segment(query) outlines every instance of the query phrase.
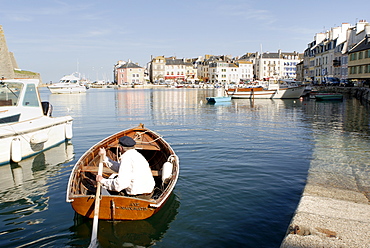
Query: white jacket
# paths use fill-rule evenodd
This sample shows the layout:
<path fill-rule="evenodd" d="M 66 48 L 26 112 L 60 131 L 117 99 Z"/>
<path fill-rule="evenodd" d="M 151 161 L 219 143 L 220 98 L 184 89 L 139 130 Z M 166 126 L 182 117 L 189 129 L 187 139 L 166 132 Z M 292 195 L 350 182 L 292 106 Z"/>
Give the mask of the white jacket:
<path fill-rule="evenodd" d="M 154 190 L 155 183 L 150 167 L 144 156 L 134 149 L 132 149 L 125 152 L 120 158 L 120 163 L 106 158 L 105 161 L 107 165 L 114 171 L 118 172 L 118 176 L 114 178 L 102 179 L 101 182 L 104 187 L 109 190 L 114 191 L 120 192 L 121 190 L 126 189 L 126 193 L 130 195 L 136 195 L 141 194 L 150 193 Z"/>

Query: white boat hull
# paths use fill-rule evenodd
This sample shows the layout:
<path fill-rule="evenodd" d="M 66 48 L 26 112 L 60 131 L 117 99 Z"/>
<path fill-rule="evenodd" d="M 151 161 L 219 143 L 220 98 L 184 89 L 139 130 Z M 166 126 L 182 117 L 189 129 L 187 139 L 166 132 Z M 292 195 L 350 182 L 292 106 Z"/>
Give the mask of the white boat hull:
<path fill-rule="evenodd" d="M 233 91 L 229 91 L 227 92 L 229 96 L 230 96 L 234 99 L 296 99 L 300 98 L 303 93 L 304 89 L 304 87 L 293 87 L 291 88 L 287 88 L 270 90 L 252 91 L 239 91 L 237 90 Z"/>
<path fill-rule="evenodd" d="M 11 161 L 18 162 L 23 159 L 29 157 L 59 144 L 72 138 L 72 117 L 68 116 L 60 117 L 53 117 L 44 116 L 25 121 L 13 123 L 1 124 L 0 127 L 0 164 L 8 163 Z"/>
<path fill-rule="evenodd" d="M 231 97 L 229 96 L 224 96 L 222 97 L 206 97 L 206 100 L 210 103 L 223 102 L 227 102 L 231 101 Z"/>
<path fill-rule="evenodd" d="M 48 86 L 48 88 L 52 94 L 71 94 L 86 93 L 86 87 L 84 86 L 79 86 L 81 85 L 75 86 L 65 86 L 51 85 L 53 86 Z"/>

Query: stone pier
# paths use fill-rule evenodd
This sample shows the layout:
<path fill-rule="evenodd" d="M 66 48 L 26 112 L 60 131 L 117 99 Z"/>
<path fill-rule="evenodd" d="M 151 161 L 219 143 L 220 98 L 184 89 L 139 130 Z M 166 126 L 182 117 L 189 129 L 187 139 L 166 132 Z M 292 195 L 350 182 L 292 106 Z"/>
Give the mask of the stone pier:
<path fill-rule="evenodd" d="M 349 152 L 357 153 L 359 158 L 358 161 L 350 161 L 346 155 L 338 151 L 330 161 L 315 161 L 310 166 L 307 182 L 299 204 L 290 225 L 286 236 L 281 245 L 282 248 L 297 248 L 306 247 L 314 248 L 318 247 L 365 248 L 370 248 L 370 173 L 369 162 L 366 158 L 368 155 L 366 149 L 362 151 L 360 145 Z M 370 89 L 364 87 L 342 88 L 337 87 L 334 92 L 348 93 L 357 98 L 370 103 Z M 332 145 L 326 143 L 322 134 L 319 133 L 323 147 Z M 319 146 L 316 152 L 323 152 Z"/>

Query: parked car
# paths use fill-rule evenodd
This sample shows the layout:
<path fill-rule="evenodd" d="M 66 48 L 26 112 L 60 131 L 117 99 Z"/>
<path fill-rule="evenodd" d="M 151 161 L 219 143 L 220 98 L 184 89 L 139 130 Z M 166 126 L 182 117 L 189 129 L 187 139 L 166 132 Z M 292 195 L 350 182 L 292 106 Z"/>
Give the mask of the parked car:
<path fill-rule="evenodd" d="M 324 84 L 330 86 L 338 86 L 340 85 L 340 81 L 339 78 L 333 77 L 328 77 L 326 78 L 325 79 Z"/>

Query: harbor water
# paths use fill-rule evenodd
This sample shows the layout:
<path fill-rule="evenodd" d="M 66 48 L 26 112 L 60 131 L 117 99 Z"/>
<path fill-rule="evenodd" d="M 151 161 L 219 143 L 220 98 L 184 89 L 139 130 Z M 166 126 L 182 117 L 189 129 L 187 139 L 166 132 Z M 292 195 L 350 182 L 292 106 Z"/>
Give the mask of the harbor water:
<path fill-rule="evenodd" d="M 318 102 L 308 99 L 295 99 L 279 100 L 261 99 L 251 100 L 237 99 L 220 104 L 207 104 L 206 97 L 215 95 L 218 89 L 89 89 L 86 94 L 64 95 L 51 95 L 47 88 L 40 88 L 42 99 L 53 104 L 53 116 L 71 115 L 74 119 L 73 126 L 74 138 L 70 141 L 18 163 L 0 166 L 0 247 L 85 247 L 89 246 L 92 227 L 92 221 L 77 215 L 66 201 L 67 182 L 73 165 L 84 152 L 100 140 L 121 130 L 135 127 L 140 123 L 162 135 L 175 151 L 180 159 L 180 176 L 172 196 L 161 211 L 148 220 L 115 222 L 99 220 L 98 239 L 101 247 L 279 247 L 284 237 L 299 202 L 311 166 L 315 165 L 315 170 L 338 163 L 345 164 L 358 176 L 360 182 L 368 182 L 369 174 L 368 163 L 370 155 L 369 109 L 357 100 L 347 98 L 338 102 Z"/>

